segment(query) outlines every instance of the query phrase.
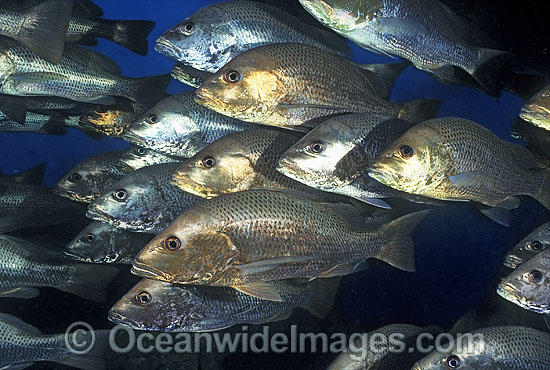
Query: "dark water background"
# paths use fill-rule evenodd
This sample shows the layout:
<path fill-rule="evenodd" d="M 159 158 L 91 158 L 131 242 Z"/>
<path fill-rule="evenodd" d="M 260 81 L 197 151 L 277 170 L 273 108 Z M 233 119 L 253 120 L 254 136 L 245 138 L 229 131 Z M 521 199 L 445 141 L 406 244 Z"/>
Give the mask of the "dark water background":
<path fill-rule="evenodd" d="M 374 260 L 367 271 L 344 277 L 333 312 L 327 320 L 317 320 L 299 309 L 291 319 L 277 325 L 282 329 L 293 323 L 318 329 L 367 331 L 388 324 L 401 322 L 423 326 L 440 325 L 446 330 L 463 314 L 473 308 L 489 309 L 488 297 L 492 295 L 501 273 L 503 255 L 533 229 L 550 218 L 549 212 L 532 199 L 525 198 L 520 209 L 514 212 L 511 227 L 507 228 L 497 225 L 469 205 L 457 203 L 435 209 L 415 232 L 417 272 L 406 273 Z M 523 103 L 521 99 L 505 91 L 499 99 L 488 97 L 473 89 L 441 84 L 423 72 L 409 67 L 398 80 L 391 96 L 392 101 L 405 101 L 424 98 L 441 98 L 445 102 L 438 116 L 457 116 L 473 120 L 490 129 L 500 137 L 512 141 L 509 133 Z M 47 163 L 45 184 L 51 186 L 74 165 L 93 154 L 129 147 L 124 140 L 104 137 L 102 141 L 96 141 L 70 127 L 66 136 L 50 136 L 30 134 L 0 134 L 0 170 L 6 174 L 21 171 L 43 162 Z M 96 48 L 118 62 L 126 76 L 142 76 L 168 73 L 176 62 L 154 51 L 155 40 L 161 33 L 178 23 L 199 8 L 216 1 L 178 0 L 133 1 L 127 0 L 95 0 L 104 9 L 106 19 L 146 19 L 155 21 L 156 25 L 149 38 L 149 56 L 139 56 L 101 38 Z M 105 318 L 109 309 L 138 279 L 124 268 L 109 289 L 109 301 L 104 305 L 92 303 L 52 289 L 41 289 L 41 296 L 32 300 L 2 300 L 1 311 L 14 314 L 47 333 L 64 332 L 67 326 L 74 321 L 86 321 L 96 328 L 109 328 L 114 326 Z M 531 29 L 538 26 L 544 14 L 525 13 L 534 2 L 524 2 L 507 11 L 497 6 L 501 2 L 481 1 L 477 11 L 485 27 L 514 47 L 521 32 L 530 43 L 517 44 L 517 50 L 530 52 L 539 46 L 540 34 L 531 34 Z M 232 355 L 223 362 L 226 368 L 298 368 L 323 367 L 321 357 L 313 355 L 250 355 L 242 356 Z M 79 220 L 72 225 L 49 228 L 49 241 L 61 247 L 88 222 Z M 354 62 L 373 63 L 392 61 L 353 45 Z M 189 89 L 173 79 L 167 91 L 172 94 Z M 472 11 L 473 1 L 447 2 L 468 12 Z M 541 48 L 532 54 L 542 63 L 547 61 L 546 51 Z M 141 368 L 160 368 L 158 358 L 141 364 Z M 517 32 L 504 27 L 508 19 L 516 19 Z M 131 368 L 133 363 L 113 362 L 113 368 Z M 40 364 L 34 366 L 52 368 L 61 366 Z"/>

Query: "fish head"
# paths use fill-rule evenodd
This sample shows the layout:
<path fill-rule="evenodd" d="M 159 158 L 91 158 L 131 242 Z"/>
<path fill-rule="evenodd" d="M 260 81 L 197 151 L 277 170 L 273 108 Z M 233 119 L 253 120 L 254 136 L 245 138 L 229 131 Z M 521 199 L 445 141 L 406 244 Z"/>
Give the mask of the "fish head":
<path fill-rule="evenodd" d="M 356 143 L 359 138 L 356 132 L 342 120 L 334 118 L 316 127 L 285 152 L 279 160 L 277 170 L 286 176 L 312 187 L 322 190 L 332 190 L 347 181 L 345 171 L 340 164 L 341 160 L 354 148 Z"/>
<path fill-rule="evenodd" d="M 520 113 L 520 117 L 525 120 L 532 123 L 537 126 L 544 127 L 550 127 L 550 89 L 546 88 L 539 92 L 526 102 L 522 109 Z"/>
<path fill-rule="evenodd" d="M 169 155 L 152 150 L 144 147 L 138 146 L 134 146 L 123 153 L 119 158 L 119 162 L 124 166 L 126 166 L 132 170 L 134 170 L 145 167 L 150 166 L 157 164 L 168 163 L 173 162 L 177 160 L 181 160 L 181 158 L 175 158 Z"/>
<path fill-rule="evenodd" d="M 283 100 L 288 90 L 283 81 L 285 72 L 276 68 L 275 63 L 269 56 L 263 53 L 263 48 L 261 47 L 246 52 L 238 56 L 205 81 L 196 91 L 196 101 L 210 109 L 231 117 L 251 122 L 261 122 L 261 117 L 270 115 L 278 108 L 279 102 Z"/>
<path fill-rule="evenodd" d="M 439 370 L 462 369 L 475 369 L 494 368 L 489 365 L 495 365 L 491 355 L 494 351 L 489 344 L 485 343 L 481 334 L 472 334 L 466 333 L 462 335 L 468 336 L 471 335 L 474 341 L 465 340 L 460 341 L 464 344 L 459 348 L 455 347 L 452 351 L 435 351 L 429 354 L 414 364 L 411 370 Z M 471 346 L 467 343 L 472 343 Z"/>
<path fill-rule="evenodd" d="M 538 254 L 519 266 L 510 274 L 503 279 L 498 286 L 497 293 L 504 298 L 524 308 L 538 313 L 542 313 L 546 314 L 550 313 L 550 303 L 548 299 L 550 292 L 550 251 L 547 250 Z"/>
<path fill-rule="evenodd" d="M 550 247 L 550 222 L 548 222 L 538 228 L 522 240 L 506 255 L 504 263 L 505 266 L 515 269 L 519 265 L 526 261 L 540 252 Z"/>
<path fill-rule="evenodd" d="M 318 20 L 325 25 L 337 32 L 349 32 L 362 27 L 367 23 L 374 18 L 377 10 L 382 8 L 383 5 L 381 0 L 354 0 L 350 1 L 344 0 L 300 0 L 300 2 L 305 9 Z"/>
<path fill-rule="evenodd" d="M 149 178 L 138 173 L 131 173 L 108 189 L 99 197 L 92 202 L 88 207 L 87 216 L 94 220 L 108 223 L 116 227 L 134 231 L 148 231 L 154 229 L 159 222 L 157 213 L 159 205 L 162 204 L 162 196 L 157 189 L 157 184 L 154 179 Z"/>
<path fill-rule="evenodd" d="M 224 275 L 236 253 L 236 250 L 228 236 L 217 228 L 220 222 L 213 214 L 201 207 L 200 204 L 182 214 L 148 244 L 143 249 L 136 257 L 133 264 L 132 273 L 147 278 L 182 284 L 213 284 Z"/>
<path fill-rule="evenodd" d="M 173 184 L 185 191 L 204 198 L 211 198 L 222 194 L 248 190 L 252 185 L 255 178 L 254 164 L 249 157 L 245 147 L 236 139 L 235 135 L 230 135 L 217 140 L 182 164 L 173 175 Z"/>
<path fill-rule="evenodd" d="M 70 242 L 65 246 L 65 253 L 70 256 L 82 261 L 90 263 L 114 263 L 119 257 L 113 244 L 114 241 L 112 237 L 114 232 L 113 227 L 104 223 L 93 221 L 84 229 Z"/>
<path fill-rule="evenodd" d="M 235 55 L 234 51 L 238 36 L 232 26 L 227 14 L 217 5 L 213 5 L 201 9 L 191 16 L 161 35 L 157 40 L 155 50 L 169 57 L 177 60 L 194 68 L 211 72 L 215 72 L 227 63 Z"/>
<path fill-rule="evenodd" d="M 108 316 L 109 320 L 117 324 L 127 325 L 137 330 L 150 330 L 167 332 L 174 331 L 192 331 L 194 322 L 199 318 L 204 316 L 203 303 L 199 296 L 194 293 L 194 288 L 150 279 L 143 279 L 125 294 L 111 309 Z"/>
<path fill-rule="evenodd" d="M 369 172 L 369 176 L 382 183 L 395 189 L 412 194 L 424 195 L 429 194 L 432 189 L 437 187 L 447 179 L 447 173 L 452 164 L 452 160 L 445 146 L 441 145 L 443 138 L 437 131 L 428 126 L 417 125 L 408 131 L 396 141 L 374 161 Z"/>

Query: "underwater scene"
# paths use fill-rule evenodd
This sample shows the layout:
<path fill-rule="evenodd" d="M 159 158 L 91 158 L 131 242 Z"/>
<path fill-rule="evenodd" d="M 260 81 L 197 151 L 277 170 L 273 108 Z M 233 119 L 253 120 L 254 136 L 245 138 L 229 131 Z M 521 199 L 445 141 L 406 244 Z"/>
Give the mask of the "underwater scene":
<path fill-rule="evenodd" d="M 547 6 L 536 0 L 507 5 L 495 0 L 0 0 L 0 369 L 244 370 L 249 369 L 409 370 L 438 369 L 550 369 L 550 48 Z"/>

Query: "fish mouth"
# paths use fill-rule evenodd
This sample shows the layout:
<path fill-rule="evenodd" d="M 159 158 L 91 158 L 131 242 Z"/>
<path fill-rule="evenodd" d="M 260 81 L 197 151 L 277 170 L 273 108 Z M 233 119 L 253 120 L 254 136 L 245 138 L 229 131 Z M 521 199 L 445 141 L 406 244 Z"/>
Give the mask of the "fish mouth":
<path fill-rule="evenodd" d="M 134 329 L 141 330 L 142 330 L 143 326 L 134 320 L 131 319 L 119 313 L 112 310 L 110 310 L 107 317 L 108 320 L 118 325 L 123 325 L 128 326 Z"/>
<path fill-rule="evenodd" d="M 526 302 L 525 298 L 522 297 L 514 286 L 509 283 L 503 282 L 502 282 L 498 285 L 497 290 L 497 294 L 498 294 L 502 297 L 508 300 L 523 306 Z"/>
<path fill-rule="evenodd" d="M 385 183 L 390 182 L 395 180 L 395 179 L 391 172 L 385 170 L 381 167 L 377 166 L 373 166 L 368 172 L 369 177 L 370 177 L 382 183 Z"/>
<path fill-rule="evenodd" d="M 168 40 L 162 36 L 161 36 L 156 40 L 155 47 L 154 46 L 155 50 L 156 51 L 166 56 L 171 58 L 173 57 L 177 57 L 177 48 Z"/>
<path fill-rule="evenodd" d="M 131 131 L 127 131 L 122 137 L 124 140 L 132 144 L 147 148 L 147 141 L 141 137 Z"/>
<path fill-rule="evenodd" d="M 507 267 L 513 269 L 514 269 L 519 265 L 523 263 L 523 260 L 518 257 L 514 255 L 508 255 L 510 256 L 506 256 L 506 257 L 503 264 Z"/>
<path fill-rule="evenodd" d="M 100 209 L 96 207 L 89 207 L 85 214 L 87 218 L 89 218 L 97 221 L 110 223 L 116 227 L 120 224 L 118 220 L 108 214 Z"/>
<path fill-rule="evenodd" d="M 276 167 L 277 171 L 286 176 L 295 180 L 299 180 L 302 178 L 298 175 L 304 173 L 303 169 L 297 165 L 297 163 L 285 157 L 279 159 Z"/>
<path fill-rule="evenodd" d="M 76 193 L 72 191 L 54 187 L 53 189 L 53 193 L 58 196 L 78 202 L 85 203 L 91 203 L 95 198 L 95 196 L 91 195 L 83 196 Z"/>
<path fill-rule="evenodd" d="M 171 275 L 164 272 L 153 267 L 146 265 L 142 262 L 137 259 L 134 259 L 132 268 L 131 269 L 131 273 L 138 276 L 146 278 L 166 281 L 170 283 L 173 279 Z"/>
<path fill-rule="evenodd" d="M 188 193 L 204 198 L 209 198 L 209 192 L 200 191 L 205 188 L 204 187 L 192 180 L 187 176 L 186 176 L 184 172 L 175 172 L 172 176 L 171 184 Z"/>

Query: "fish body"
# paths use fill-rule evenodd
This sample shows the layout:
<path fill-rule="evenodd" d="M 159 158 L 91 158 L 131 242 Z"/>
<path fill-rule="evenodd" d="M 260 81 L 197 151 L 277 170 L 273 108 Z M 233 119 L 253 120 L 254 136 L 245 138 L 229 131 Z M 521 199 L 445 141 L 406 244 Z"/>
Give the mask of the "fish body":
<path fill-rule="evenodd" d="M 511 273 L 502 280 L 497 289 L 498 294 L 504 298 L 528 310 L 544 314 L 550 314 L 550 250 L 545 250 L 535 255 L 520 265 Z"/>
<path fill-rule="evenodd" d="M 367 258 L 376 257 L 407 271 L 414 271 L 411 233 L 428 213 L 420 212 L 408 215 L 382 226 L 366 228 L 363 218 L 355 207 L 341 204 L 335 205 L 315 202 L 286 192 L 261 190 L 250 190 L 242 192 L 227 194 L 203 201 L 180 216 L 150 242 L 135 259 L 133 272 L 144 277 L 185 284 L 234 286 L 292 278 L 305 278 L 338 276 L 350 273 Z"/>
<path fill-rule="evenodd" d="M 186 65 L 182 63 L 177 63 L 174 67 L 171 72 L 171 77 L 192 87 L 197 88 L 213 74 L 210 72 L 198 70 L 192 67 Z"/>
<path fill-rule="evenodd" d="M 28 227 L 47 226 L 62 223 L 70 220 L 77 216 L 84 214 L 85 209 L 79 204 L 55 195 L 51 189 L 36 185 L 20 183 L 21 184 L 2 182 L 0 185 L 0 232 L 7 232 Z"/>
<path fill-rule="evenodd" d="M 242 131 L 255 127 L 254 125 L 225 116 L 201 106 L 195 102 L 193 92 L 186 92 L 170 96 L 162 100 L 136 120 L 126 132 L 124 139 L 135 144 L 171 155 L 190 157 L 210 143 L 230 133 Z"/>
<path fill-rule="evenodd" d="M 133 146 L 127 150 L 122 153 L 119 157 L 119 161 L 125 166 L 127 166 L 134 170 L 141 168 L 158 164 L 177 162 L 184 160 L 182 157 L 177 157 L 168 155 L 149 149 L 142 147 L 137 146 Z"/>
<path fill-rule="evenodd" d="M 66 127 L 78 127 L 79 116 L 71 116 L 67 117 L 56 114 L 49 115 L 30 112 L 26 112 L 25 123 L 22 125 L 8 117 L 2 113 L 0 113 L 0 132 L 22 132 L 46 134 L 62 135 L 66 133 Z"/>
<path fill-rule="evenodd" d="M 536 94 L 526 102 L 521 111 L 520 116 L 523 120 L 527 121 L 536 126 L 544 129 L 550 132 L 550 86 L 547 86 Z"/>
<path fill-rule="evenodd" d="M 173 28 L 161 35 L 157 41 L 155 49 L 159 52 L 194 68 L 210 72 L 215 72 L 225 65 L 236 56 L 243 52 L 256 47 L 268 44 L 291 42 L 308 44 L 322 49 L 328 52 L 347 57 L 351 56 L 351 51 L 344 39 L 326 30 L 319 29 L 304 23 L 297 18 L 274 6 L 257 2 L 239 0 L 224 2 L 207 6 L 203 8 Z"/>
<path fill-rule="evenodd" d="M 218 112 L 244 121 L 305 131 L 316 126 L 323 120 L 335 115 L 354 112 L 359 113 L 366 112 L 386 115 L 416 122 L 433 117 L 438 110 L 440 101 L 424 100 L 405 103 L 393 103 L 387 100 L 391 85 L 397 76 L 385 81 L 377 73 L 337 56 L 308 45 L 298 44 L 272 44 L 246 51 L 235 58 L 202 84 L 196 91 L 196 99 L 198 103 Z"/>
<path fill-rule="evenodd" d="M 430 72 L 446 81 L 451 81 L 455 75 L 454 66 L 467 72 L 485 89 L 492 90 L 491 79 L 484 76 L 484 73 L 491 72 L 490 65 L 495 69 L 497 64 L 491 62 L 499 58 L 505 59 L 507 53 L 503 51 L 477 46 L 487 42 L 487 37 L 479 32 L 477 27 L 473 26 L 437 0 L 371 0 L 367 1 L 319 0 L 300 0 L 303 6 L 322 23 L 362 47 L 383 55 L 400 57 L 409 60 L 419 69 Z"/>
<path fill-rule="evenodd" d="M 131 264 L 135 256 L 152 238 L 152 235 L 141 233 L 135 233 L 120 229 L 108 224 L 95 221 L 92 221 L 89 225 L 80 232 L 65 248 L 65 253 L 81 261 L 91 263 L 108 263 Z"/>
<path fill-rule="evenodd" d="M 5 236 L 0 236 L 0 297 L 18 297 L 24 292 L 28 293 L 36 290 L 35 287 L 51 287 L 75 294 L 85 299 L 100 302 L 104 301 L 106 297 L 105 288 L 119 271 L 115 268 L 108 266 L 100 266 L 74 263 L 61 252 L 41 248 L 21 239 Z"/>
<path fill-rule="evenodd" d="M 109 318 L 113 323 L 126 325 L 139 330 L 153 330 L 167 332 L 200 332 L 218 330 L 238 324 L 262 324 L 282 320 L 290 317 L 294 308 L 303 307 L 318 317 L 325 317 L 332 307 L 339 284 L 339 278 L 314 280 L 310 282 L 298 281 L 278 281 L 273 283 L 282 298 L 281 302 L 268 301 L 248 295 L 229 287 L 186 286 L 148 279 L 144 279 L 131 289 L 109 312 Z M 152 301 L 148 304 L 140 304 L 139 296 L 150 295 Z"/>
<path fill-rule="evenodd" d="M 173 175 L 173 184 L 183 190 L 201 197 L 209 198 L 224 194 L 256 188 L 283 189 L 295 191 L 311 195 L 320 199 L 327 199 L 331 194 L 318 191 L 277 172 L 276 165 L 279 158 L 298 139 L 294 134 L 264 129 L 256 129 L 227 135 L 217 140 L 182 164 Z"/>
<path fill-rule="evenodd" d="M 370 176 L 384 184 L 401 191 L 443 200 L 474 201 L 487 205 L 510 209 L 517 208 L 519 201 L 515 196 L 520 195 L 529 195 L 535 198 L 547 208 L 550 208 L 550 172 L 540 168 L 532 154 L 522 146 L 504 141 L 482 126 L 468 120 L 457 118 L 439 118 L 426 121 L 413 127 L 397 140 L 383 153 L 379 156 L 371 167 Z"/>
<path fill-rule="evenodd" d="M 538 253 L 550 247 L 550 222 L 548 222 L 543 224 L 536 229 L 520 241 L 505 257 L 504 265 L 514 269 Z"/>
<path fill-rule="evenodd" d="M 524 369 L 539 370 L 548 369 L 550 365 L 550 334 L 527 327 L 515 326 L 496 326 L 476 330 L 470 333 L 475 335 L 473 341 L 466 339 L 462 340 L 460 346 L 455 345 L 454 349 L 449 353 L 434 351 L 415 364 L 412 370 L 429 370 L 453 368 L 483 370 L 495 370 L 499 369 L 516 370 Z"/>
<path fill-rule="evenodd" d="M 92 202 L 89 207 L 86 215 L 93 220 L 109 223 L 116 227 L 131 231 L 150 233 L 158 233 L 170 224 L 174 219 L 200 200 L 200 198 L 185 192 L 171 184 L 172 175 L 181 163 L 173 162 L 146 167 L 132 172 L 103 192 L 103 194 Z"/>

